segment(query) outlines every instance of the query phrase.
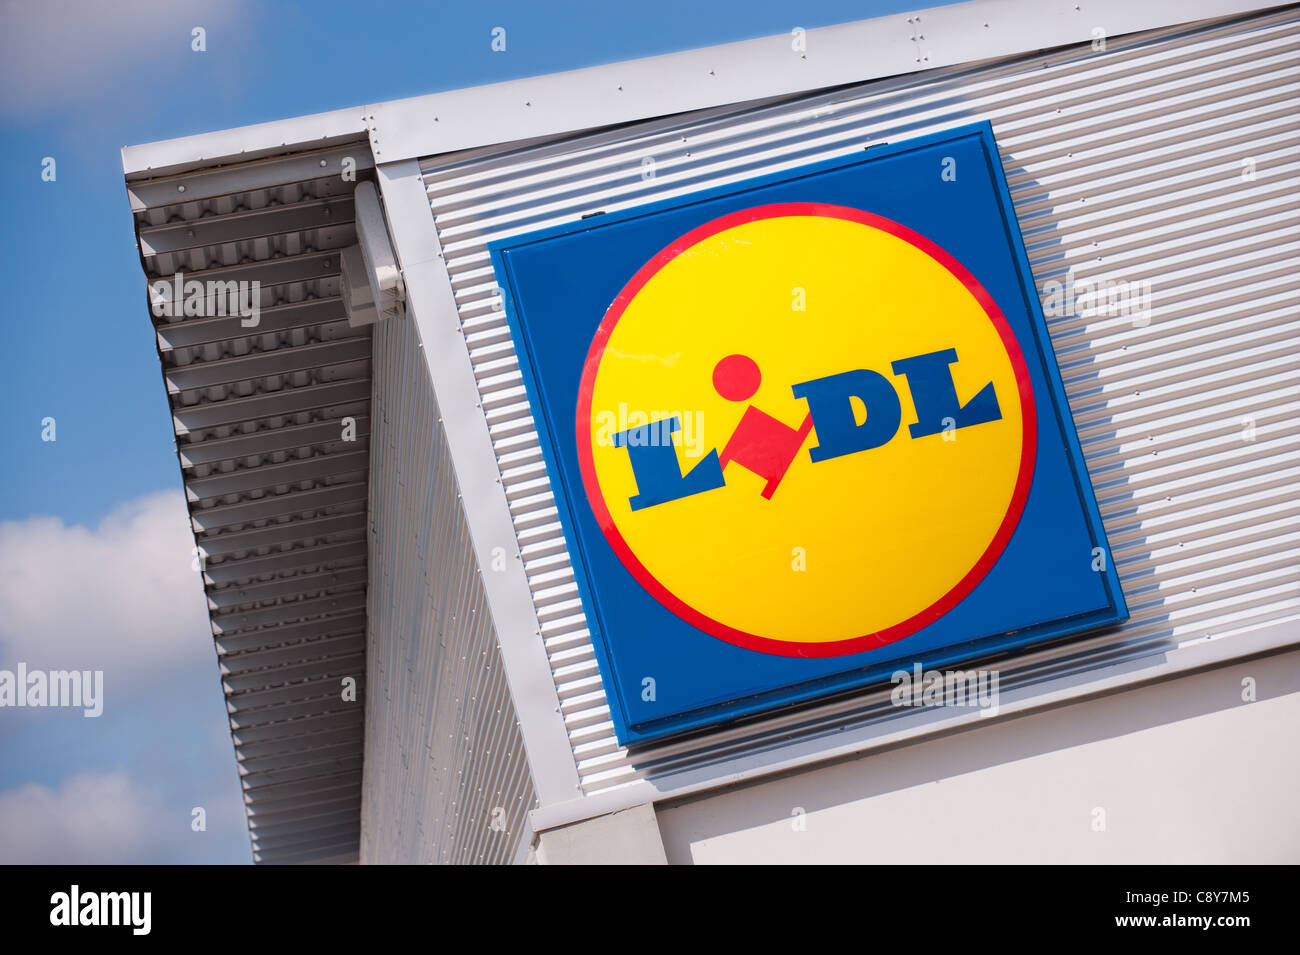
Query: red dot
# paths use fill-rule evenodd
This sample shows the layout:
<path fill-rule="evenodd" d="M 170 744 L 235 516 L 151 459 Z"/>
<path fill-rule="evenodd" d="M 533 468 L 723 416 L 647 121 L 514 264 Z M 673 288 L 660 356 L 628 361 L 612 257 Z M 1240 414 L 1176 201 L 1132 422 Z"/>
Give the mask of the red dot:
<path fill-rule="evenodd" d="M 746 401 L 756 393 L 761 381 L 760 369 L 752 359 L 745 355 L 736 354 L 725 357 L 716 364 L 712 377 L 715 389 L 722 397 L 735 402 Z"/>

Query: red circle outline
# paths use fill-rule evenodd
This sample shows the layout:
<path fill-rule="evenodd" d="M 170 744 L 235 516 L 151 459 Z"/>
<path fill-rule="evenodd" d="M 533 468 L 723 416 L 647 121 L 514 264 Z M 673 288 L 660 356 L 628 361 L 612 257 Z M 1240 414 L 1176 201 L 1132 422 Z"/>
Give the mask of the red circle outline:
<path fill-rule="evenodd" d="M 580 381 L 576 414 L 577 447 L 584 489 L 602 532 L 624 566 L 653 597 L 682 620 L 702 631 L 731 644 L 770 655 L 816 658 L 850 655 L 896 642 L 935 622 L 969 595 L 1000 557 L 1019 522 L 1031 486 L 1037 447 L 1036 409 L 1028 370 L 1011 328 L 991 296 L 963 265 L 933 241 L 892 220 L 861 210 L 830 204 L 802 202 L 758 206 L 732 213 L 699 226 L 665 247 L 637 271 L 607 310 L 590 346 Z M 617 528 L 603 498 L 595 471 L 591 429 L 591 408 L 595 377 L 609 338 L 628 305 L 655 274 L 678 255 L 711 236 L 735 226 L 764 219 L 792 216 L 817 216 L 847 220 L 873 227 L 909 243 L 945 267 L 977 300 L 997 330 L 1015 373 L 1022 406 L 1023 438 L 1018 476 L 1007 511 L 991 542 L 976 564 L 942 597 L 912 617 L 883 630 L 841 640 L 810 643 L 774 639 L 739 630 L 704 615 L 669 591 L 637 558 Z"/>

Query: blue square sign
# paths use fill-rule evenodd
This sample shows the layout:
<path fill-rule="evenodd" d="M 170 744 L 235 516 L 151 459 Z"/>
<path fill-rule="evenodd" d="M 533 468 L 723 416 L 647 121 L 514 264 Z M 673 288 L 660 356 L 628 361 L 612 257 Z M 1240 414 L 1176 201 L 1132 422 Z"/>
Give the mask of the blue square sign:
<path fill-rule="evenodd" d="M 891 680 L 898 671 L 961 665 L 1113 624 L 1128 615 L 1042 316 L 990 125 L 979 124 L 493 243 L 491 250 L 619 741 L 629 745 L 693 731 Z"/>

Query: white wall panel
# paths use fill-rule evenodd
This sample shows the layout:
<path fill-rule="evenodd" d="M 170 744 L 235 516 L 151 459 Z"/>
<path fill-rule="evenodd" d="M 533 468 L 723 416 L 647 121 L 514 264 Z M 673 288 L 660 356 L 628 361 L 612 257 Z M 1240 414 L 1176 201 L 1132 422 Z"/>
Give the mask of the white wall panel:
<path fill-rule="evenodd" d="M 948 736 L 658 808 L 657 819 L 668 861 L 675 864 L 1224 864 L 1294 864 L 1300 857 L 1300 818 L 1293 809 L 1300 778 L 1300 652 L 1292 651 L 1233 665 Z M 1257 700 L 1242 701 L 1242 680 L 1256 680 Z"/>

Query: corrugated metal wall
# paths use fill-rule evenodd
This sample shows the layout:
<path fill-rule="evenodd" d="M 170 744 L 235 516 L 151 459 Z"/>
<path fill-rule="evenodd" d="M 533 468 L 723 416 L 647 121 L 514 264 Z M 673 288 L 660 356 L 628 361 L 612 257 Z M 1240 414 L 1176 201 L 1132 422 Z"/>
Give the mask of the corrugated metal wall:
<path fill-rule="evenodd" d="M 362 791 L 361 861 L 368 863 L 499 863 L 515 861 L 529 839 L 526 816 L 534 801 L 524 748 L 486 602 L 430 380 L 413 321 L 389 319 L 375 325 L 371 488 L 367 730 Z"/>
<path fill-rule="evenodd" d="M 876 81 L 845 89 L 646 123 L 540 145 L 426 159 L 422 169 L 509 499 L 584 791 L 589 793 L 749 748 L 877 718 L 889 707 L 862 700 L 835 703 L 692 741 L 628 753 L 616 744 L 552 496 L 485 246 L 494 239 L 677 195 L 980 120 L 992 120 L 1037 283 L 1109 279 L 1152 284 L 1149 323 L 1087 307 L 1049 318 L 1053 340 L 1132 616 L 1122 629 L 1004 670 L 1004 686 L 1079 669 L 1300 616 L 1300 348 L 1300 16 L 1292 10 L 1108 40 L 1105 52 L 1081 45 L 1019 58 Z M 654 160 L 654 178 L 643 177 L 647 156 Z"/>

